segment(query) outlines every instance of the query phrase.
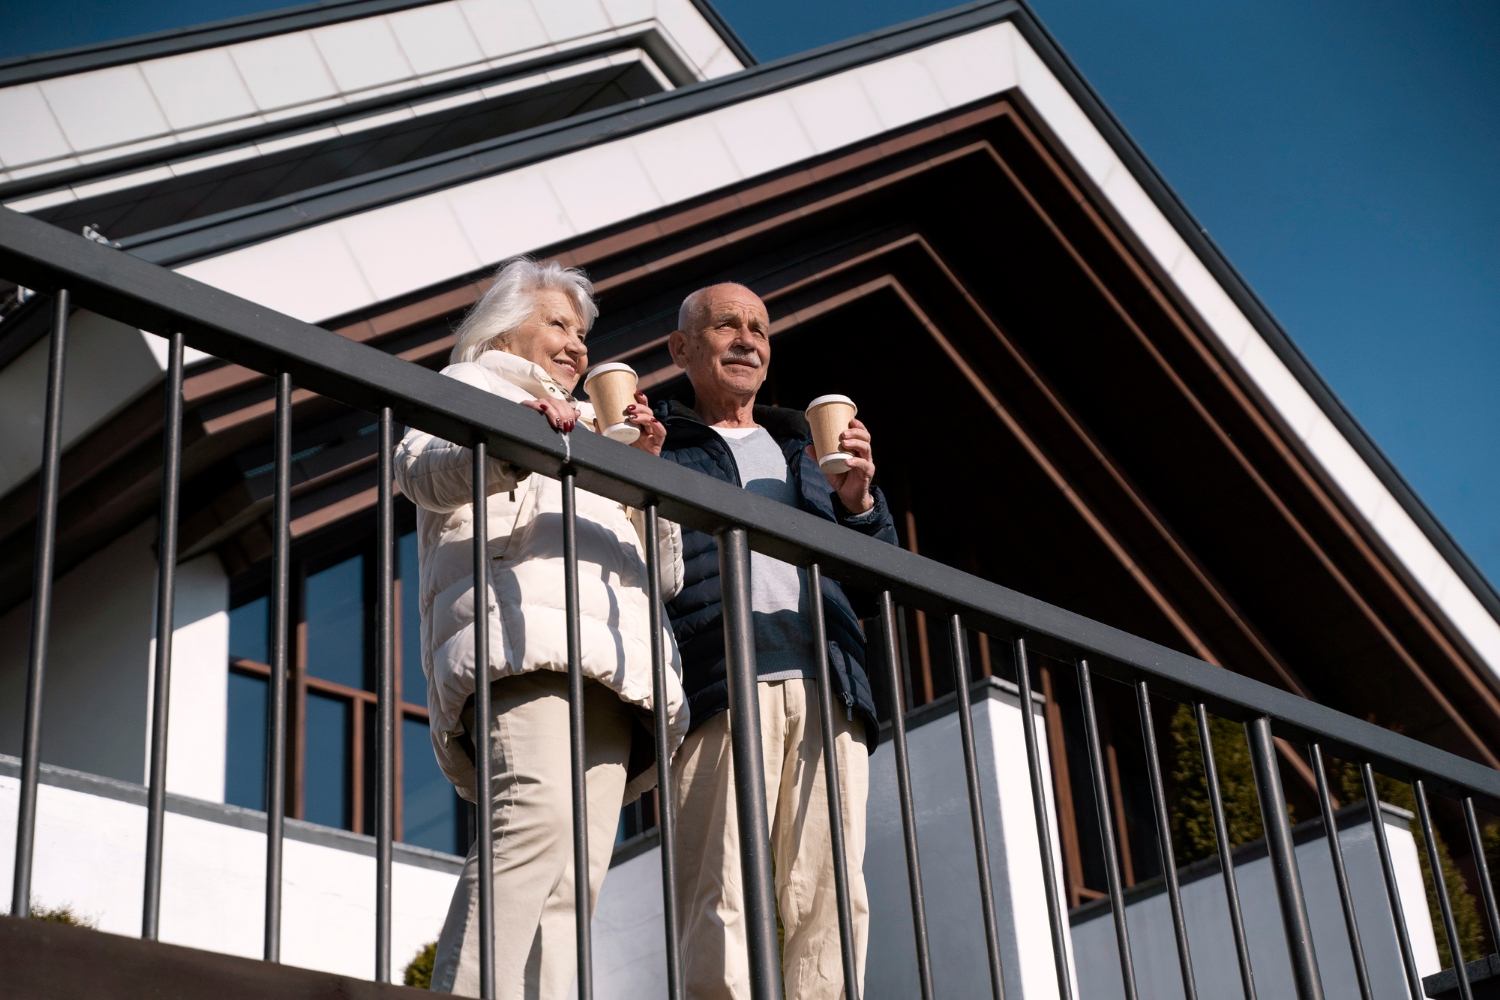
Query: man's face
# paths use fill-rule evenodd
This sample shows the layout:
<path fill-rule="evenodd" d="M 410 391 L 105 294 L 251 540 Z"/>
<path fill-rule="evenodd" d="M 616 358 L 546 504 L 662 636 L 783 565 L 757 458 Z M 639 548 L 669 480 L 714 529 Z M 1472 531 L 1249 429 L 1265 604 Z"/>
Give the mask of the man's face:
<path fill-rule="evenodd" d="M 696 329 L 673 332 L 668 347 L 676 364 L 685 369 L 697 395 L 754 396 L 765 381 L 771 353 L 768 311 L 760 298 L 745 288 L 735 285 L 720 285 L 709 288 L 693 318 Z"/>

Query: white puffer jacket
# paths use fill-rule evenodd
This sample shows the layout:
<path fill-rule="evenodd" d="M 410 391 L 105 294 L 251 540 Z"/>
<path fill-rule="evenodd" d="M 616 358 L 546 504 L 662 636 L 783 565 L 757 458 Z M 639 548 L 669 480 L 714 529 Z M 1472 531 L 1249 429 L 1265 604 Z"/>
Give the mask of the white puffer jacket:
<path fill-rule="evenodd" d="M 471 450 L 413 429 L 406 434 L 395 454 L 395 478 L 400 489 L 418 508 L 421 632 L 434 749 L 441 769 L 465 799 L 474 800 L 475 769 L 459 742 L 462 707 L 475 690 Z M 535 670 L 568 671 L 560 482 L 491 458 L 487 476 L 490 585 L 494 596 L 488 615 L 491 680 Z M 585 676 L 611 688 L 626 702 L 643 710 L 641 719 L 649 732 L 653 695 L 643 513 L 581 489 L 576 494 L 582 670 Z M 516 402 L 549 396 L 571 400 L 571 396 L 537 364 L 508 353 L 488 350 L 475 362 L 449 366 L 442 374 Z M 672 749 L 680 743 L 688 728 L 688 710 L 680 683 L 681 664 L 664 612 L 663 639 L 671 667 L 666 677 Z M 680 528 L 663 519 L 658 536 L 663 600 L 680 591 L 683 575 Z M 636 765 L 628 778 L 627 803 L 656 783 L 655 766 Z M 593 431 L 594 414 L 588 403 L 575 403 L 583 414 L 578 426 Z"/>

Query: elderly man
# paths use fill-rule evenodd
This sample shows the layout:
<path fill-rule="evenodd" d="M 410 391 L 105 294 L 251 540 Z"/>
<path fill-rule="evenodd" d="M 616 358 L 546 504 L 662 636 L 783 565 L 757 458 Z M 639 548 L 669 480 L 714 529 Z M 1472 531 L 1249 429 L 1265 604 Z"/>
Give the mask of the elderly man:
<path fill-rule="evenodd" d="M 661 403 L 656 412 L 667 429 L 662 457 L 893 544 L 897 538 L 888 507 L 876 487 L 869 431 L 857 419 L 841 439 L 840 450 L 852 455 L 847 472 L 826 477 L 815 460 L 807 422 L 800 411 L 754 405 L 771 359 L 770 325 L 766 307 L 751 290 L 735 283 L 699 289 L 684 301 L 669 346 L 674 362 L 686 371 L 696 397 L 692 409 L 679 402 Z M 813 642 L 806 571 L 753 552 L 751 588 L 762 740 L 778 912 L 784 932 L 783 965 L 785 995 L 796 1000 L 835 1000 L 844 993 Z M 716 539 L 707 534 L 683 529 L 684 586 L 667 608 L 681 653 L 692 728 L 676 757 L 673 792 L 678 812 L 679 909 L 683 923 L 683 970 L 687 995 L 695 1000 L 750 997 L 740 858 L 728 730 L 725 649 Z M 878 740 L 879 727 L 864 668 L 865 650 L 860 623 L 839 584 L 825 578 L 822 586 L 835 704 L 833 712 L 858 969 L 864 967 L 869 907 L 862 871 L 869 752 Z"/>

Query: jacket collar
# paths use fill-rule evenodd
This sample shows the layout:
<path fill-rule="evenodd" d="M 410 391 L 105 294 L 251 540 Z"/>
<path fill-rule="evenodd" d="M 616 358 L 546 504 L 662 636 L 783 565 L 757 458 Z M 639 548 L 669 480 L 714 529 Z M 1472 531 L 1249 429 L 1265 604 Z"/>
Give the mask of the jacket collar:
<path fill-rule="evenodd" d="M 499 350 L 488 350 L 475 359 L 477 364 L 499 377 L 527 391 L 537 398 L 550 397 L 563 399 L 576 404 L 574 396 L 554 379 L 540 366 L 520 356 Z"/>

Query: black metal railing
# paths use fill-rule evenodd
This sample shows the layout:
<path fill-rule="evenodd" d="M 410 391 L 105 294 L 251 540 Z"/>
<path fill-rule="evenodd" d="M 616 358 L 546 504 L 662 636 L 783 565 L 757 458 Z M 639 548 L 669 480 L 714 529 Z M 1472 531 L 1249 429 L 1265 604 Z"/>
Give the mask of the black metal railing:
<path fill-rule="evenodd" d="M 967 633 L 974 630 L 1013 644 L 1034 816 L 1059 996 L 1073 1000 L 1068 919 L 1054 865 L 1048 776 L 1031 706 L 1030 656 L 1040 653 L 1076 664 L 1092 778 L 1126 996 L 1138 996 L 1095 705 L 1097 675 L 1133 685 L 1144 734 L 1150 791 L 1185 996 L 1196 994 L 1153 728 L 1152 697 L 1158 694 L 1193 706 L 1245 998 L 1257 996 L 1208 724 L 1209 712 L 1245 723 L 1270 860 L 1298 998 L 1316 1000 L 1323 992 L 1277 764 L 1276 738 L 1305 746 L 1320 777 L 1317 790 L 1362 997 L 1372 996 L 1324 771 L 1325 753 L 1357 765 L 1363 780 L 1403 966 L 1413 1000 L 1422 996 L 1375 786 L 1375 771 L 1412 783 L 1432 871 L 1440 873 L 1429 794 L 1459 800 L 1480 874 L 1492 941 L 1500 939 L 1500 917 L 1489 880 L 1475 807 L 1500 814 L 1500 772 L 878 541 L 591 434 L 564 441 L 533 413 L 376 350 L 4 209 L 0 211 L 0 274 L 52 297 L 54 316 L 47 385 L 12 913 L 27 916 L 35 834 L 41 715 L 55 558 L 65 336 L 70 308 L 84 307 L 169 338 L 155 698 L 153 704 L 144 936 L 155 935 L 160 897 L 177 496 L 181 462 L 182 352 L 186 345 L 274 377 L 276 386 L 271 678 L 268 732 L 265 958 L 279 955 L 289 612 L 290 440 L 292 385 L 379 415 L 378 583 L 377 980 L 389 977 L 392 832 L 392 450 L 398 422 L 473 448 L 475 606 L 487 592 L 485 458 L 494 456 L 563 483 L 579 982 L 580 997 L 591 997 L 587 823 L 584 815 L 582 685 L 579 651 L 574 493 L 585 489 L 645 510 L 653 624 L 658 766 L 664 788 L 670 784 L 656 538 L 662 516 L 717 535 L 722 573 L 732 755 L 742 850 L 752 994 L 758 1000 L 781 997 L 781 981 L 750 617 L 749 568 L 752 549 L 807 567 L 812 594 L 825 574 L 879 596 L 879 623 L 921 996 L 934 996 L 906 732 L 899 605 L 948 621 L 992 996 L 1005 995 L 968 694 Z M 851 1000 L 858 991 L 838 769 L 826 766 L 843 970 Z M 672 795 L 660 795 L 668 992 L 681 998 Z M 494 992 L 491 824 L 479 820 L 481 995 Z M 489 802 L 489 688 L 475 688 L 478 800 Z M 1470 992 L 1446 884 L 1439 873 L 1433 882 L 1463 997 Z M 833 754 L 829 667 L 825 641 L 816 666 L 825 755 Z M 487 629 L 474 629 L 476 663 L 488 662 Z M 825 636 L 821 601 L 810 602 L 814 634 Z"/>

